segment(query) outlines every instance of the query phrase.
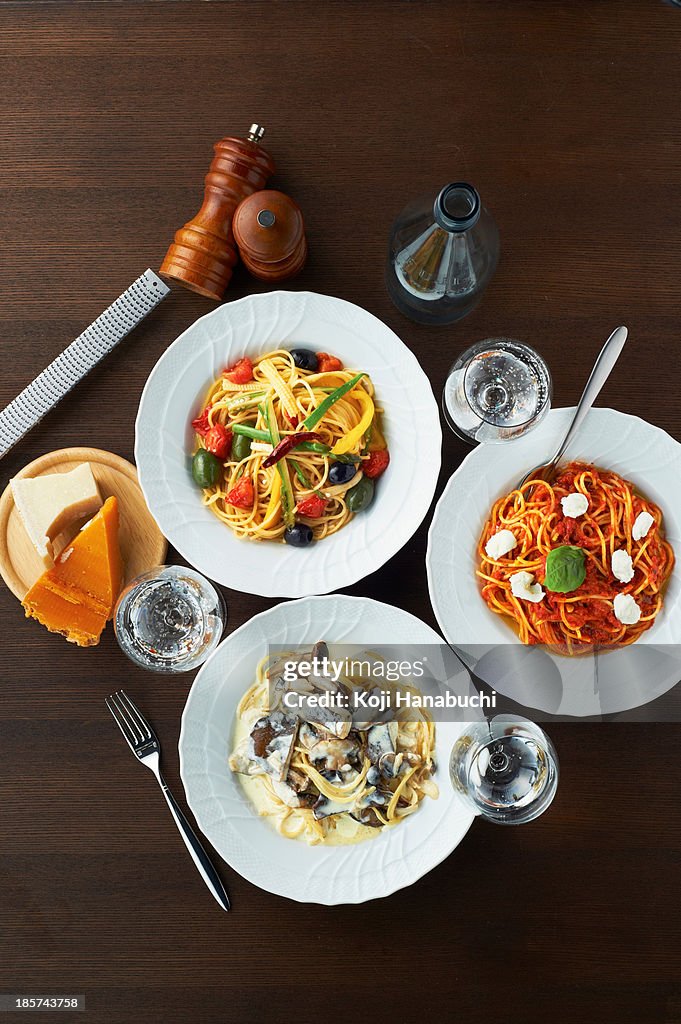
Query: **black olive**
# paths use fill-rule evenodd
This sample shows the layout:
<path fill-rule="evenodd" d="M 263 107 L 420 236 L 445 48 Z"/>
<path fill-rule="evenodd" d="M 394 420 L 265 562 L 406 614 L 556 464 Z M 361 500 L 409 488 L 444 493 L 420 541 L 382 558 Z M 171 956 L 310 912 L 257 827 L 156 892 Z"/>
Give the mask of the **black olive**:
<path fill-rule="evenodd" d="M 348 483 L 356 474 L 356 468 L 354 464 L 350 463 L 335 462 L 329 467 L 328 479 L 331 485 L 338 485 Z"/>
<path fill-rule="evenodd" d="M 305 349 L 292 349 L 291 354 L 296 366 L 305 370 L 316 372 L 318 368 L 318 359 L 316 353 L 311 350 Z"/>
<path fill-rule="evenodd" d="M 304 547 L 309 545 L 313 539 L 313 531 L 311 527 L 302 523 L 297 523 L 285 530 L 284 539 L 287 544 L 298 547 Z"/>

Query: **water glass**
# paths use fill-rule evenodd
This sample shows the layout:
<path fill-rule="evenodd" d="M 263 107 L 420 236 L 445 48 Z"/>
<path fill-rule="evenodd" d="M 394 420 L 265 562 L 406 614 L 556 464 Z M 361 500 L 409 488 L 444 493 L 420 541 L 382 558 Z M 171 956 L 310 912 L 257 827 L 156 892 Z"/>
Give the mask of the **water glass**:
<path fill-rule="evenodd" d="M 453 748 L 450 759 L 450 778 L 455 789 L 477 815 L 499 824 L 522 824 L 533 820 L 546 810 L 555 796 L 558 782 L 558 759 L 551 740 L 537 725 L 514 715 L 500 715 L 486 722 L 473 724 L 459 738 Z"/>
<path fill-rule="evenodd" d="M 461 438 L 471 443 L 479 442 L 496 443 L 517 437 L 533 429 L 540 423 L 550 409 L 552 385 L 549 369 L 542 357 L 531 347 L 513 339 L 488 339 L 469 348 L 456 360 L 447 379 L 443 393 L 443 412 L 449 427 Z"/>
<path fill-rule="evenodd" d="M 114 627 L 117 640 L 124 653 L 135 663 L 152 671 L 166 673 L 189 671 L 201 665 L 219 643 L 227 618 L 224 600 L 212 583 L 193 569 L 180 566 L 159 566 L 134 579 L 121 593 L 114 612 Z"/>

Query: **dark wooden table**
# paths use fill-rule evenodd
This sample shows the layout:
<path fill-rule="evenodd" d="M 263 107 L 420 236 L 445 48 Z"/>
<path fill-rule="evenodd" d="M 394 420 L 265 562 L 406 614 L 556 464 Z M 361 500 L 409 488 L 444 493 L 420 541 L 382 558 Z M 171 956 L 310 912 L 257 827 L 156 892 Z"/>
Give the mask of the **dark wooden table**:
<path fill-rule="evenodd" d="M 294 286 L 343 296 L 383 317 L 419 355 L 438 395 L 453 357 L 474 340 L 501 334 L 522 338 L 545 352 L 555 377 L 555 405 L 574 404 L 600 343 L 620 321 L 631 330 L 631 344 L 600 401 L 650 419 L 681 439 L 681 403 L 678 380 L 681 162 L 679 158 L 681 10 L 657 0 L 491 0 L 293 3 L 3 3 L 0 7 L 0 323 L 3 358 L 0 399 L 3 405 L 147 266 L 157 267 L 175 228 L 195 212 L 213 141 L 261 121 L 280 170 L 275 183 L 298 199 L 307 217 L 310 263 Z M 1 589 L 2 627 L 0 902 L 0 991 L 23 993 L 86 993 L 87 1013 L 56 1018 L 98 1022 L 355 1022 L 431 1020 L 679 1023 L 679 903 L 678 726 L 561 724 L 552 729 L 563 767 L 560 789 L 551 812 L 530 826 L 505 830 L 477 823 L 450 859 L 407 891 L 370 905 L 332 908 L 298 905 L 257 890 L 223 866 L 235 909 L 228 917 L 218 910 L 191 865 L 153 781 L 130 758 L 104 707 L 103 695 L 124 683 L 150 713 L 163 740 L 168 781 L 181 796 L 175 747 L 190 676 L 168 679 L 137 671 L 120 655 L 110 629 L 97 649 L 75 650 L 28 621 L 6 589 Z M 424 328 L 404 320 L 383 291 L 383 263 L 390 221 L 409 197 L 461 177 L 476 183 L 501 227 L 503 260 L 481 308 L 454 329 Z M 211 306 L 196 295 L 175 294 L 0 464 L 1 485 L 26 462 L 51 449 L 85 443 L 132 457 L 134 413 L 147 374 L 170 341 Z M 351 592 L 396 602 L 434 625 L 424 574 L 426 524 L 392 562 Z M 227 592 L 232 629 L 272 602 Z M 446 437 L 441 485 L 466 453 L 464 446 Z M 228 295 L 234 299 L 259 287 L 240 271 Z"/>

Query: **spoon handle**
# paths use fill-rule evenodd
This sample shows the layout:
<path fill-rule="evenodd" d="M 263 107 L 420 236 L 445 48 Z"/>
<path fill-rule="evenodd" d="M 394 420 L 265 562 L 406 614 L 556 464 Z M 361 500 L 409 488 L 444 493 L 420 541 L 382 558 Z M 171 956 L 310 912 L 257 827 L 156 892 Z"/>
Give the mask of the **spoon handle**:
<path fill-rule="evenodd" d="M 561 445 L 552 459 L 550 464 L 557 464 L 571 440 L 579 429 L 605 383 L 622 351 L 628 335 L 627 327 L 619 326 L 608 338 L 598 356 L 578 404 L 575 414 Z"/>

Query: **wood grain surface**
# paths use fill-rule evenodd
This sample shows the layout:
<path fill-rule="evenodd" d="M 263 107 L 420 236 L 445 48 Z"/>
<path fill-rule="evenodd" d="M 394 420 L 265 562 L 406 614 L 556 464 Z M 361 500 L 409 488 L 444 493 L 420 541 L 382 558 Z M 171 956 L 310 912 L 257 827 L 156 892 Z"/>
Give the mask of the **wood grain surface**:
<path fill-rule="evenodd" d="M 270 185 L 291 194 L 303 210 L 310 247 L 309 263 L 291 287 L 327 292 L 359 303 L 386 321 L 420 357 L 438 395 L 454 357 L 474 340 L 503 335 L 525 340 L 545 353 L 555 378 L 555 405 L 574 404 L 598 349 L 614 325 L 626 323 L 632 337 L 599 402 L 648 418 L 681 440 L 679 369 L 681 8 L 655 0 L 397 0 L 78 3 L 56 1 L 0 4 L 0 331 L 3 359 L 0 401 L 3 406 L 147 266 L 157 267 L 175 230 L 197 211 L 214 140 L 262 122 L 278 169 Z M 130 757 L 104 706 L 104 695 L 123 684 L 152 718 L 162 741 L 168 782 L 180 798 L 176 745 L 190 675 L 171 679 L 138 671 L 120 654 L 110 629 L 98 648 L 75 650 L 24 618 L 12 594 L 3 587 L 0 722 L 0 991 L 35 994 L 86 993 L 86 1014 L 63 1014 L 58 1020 L 228 1024 L 513 1020 L 589 1024 L 680 1024 L 678 725 L 563 723 L 551 727 L 563 773 L 551 813 L 517 830 L 477 823 L 452 857 L 408 890 L 375 904 L 327 909 L 290 903 L 257 890 L 222 865 L 234 910 L 223 915 L 202 885 L 152 779 Z M 384 292 L 383 272 L 389 224 L 407 200 L 457 178 L 474 182 L 500 225 L 502 252 L 498 273 L 478 310 L 452 329 L 416 326 L 395 311 Z M 198 295 L 173 294 L 0 464 L 0 487 L 27 462 L 61 446 L 92 445 L 132 459 L 135 410 L 148 373 L 169 342 L 211 305 Z M 351 592 L 397 603 L 434 625 L 424 570 L 427 522 L 397 557 Z M 272 602 L 227 591 L 231 630 Z M 448 434 L 439 492 L 468 449 Z M 227 299 L 268 288 L 237 269 Z"/>

